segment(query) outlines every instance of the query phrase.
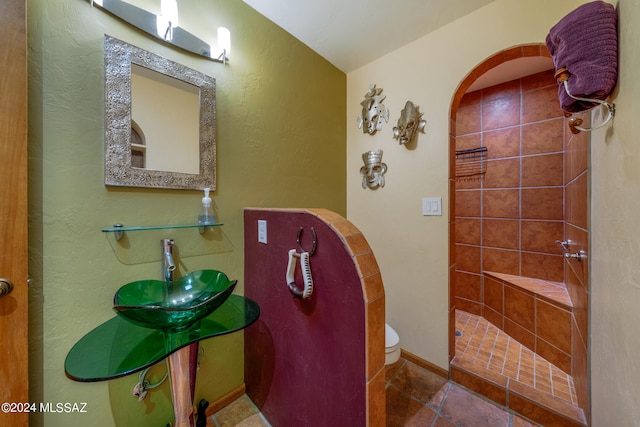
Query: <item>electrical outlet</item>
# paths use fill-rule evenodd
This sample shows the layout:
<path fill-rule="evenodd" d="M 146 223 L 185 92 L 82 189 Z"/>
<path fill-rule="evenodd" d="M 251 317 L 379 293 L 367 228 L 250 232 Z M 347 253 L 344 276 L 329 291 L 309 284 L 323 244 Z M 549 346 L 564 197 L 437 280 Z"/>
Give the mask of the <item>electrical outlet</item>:
<path fill-rule="evenodd" d="M 267 244 L 267 221 L 265 220 L 258 220 L 258 242 L 262 243 Z"/>

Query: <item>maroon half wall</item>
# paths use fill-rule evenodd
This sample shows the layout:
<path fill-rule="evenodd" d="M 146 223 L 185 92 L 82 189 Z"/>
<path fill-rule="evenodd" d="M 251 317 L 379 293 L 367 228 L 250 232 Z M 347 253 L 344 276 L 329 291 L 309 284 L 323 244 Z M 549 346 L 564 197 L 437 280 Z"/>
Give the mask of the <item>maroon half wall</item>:
<path fill-rule="evenodd" d="M 377 263 L 365 238 L 355 226 L 338 214 L 322 209 L 244 209 L 245 248 L 245 296 L 255 301 L 260 307 L 261 313 L 257 322 L 245 330 L 245 381 L 247 393 L 273 427 L 282 426 L 385 426 L 384 327 L 384 290 Z M 302 226 L 301 244 L 306 252 L 312 249 L 312 226 L 317 234 L 317 249 L 309 261 L 314 284 L 313 294 L 307 299 L 294 298 L 286 283 L 289 249 L 298 249 L 297 237 Z M 258 242 L 258 219 L 267 222 L 267 244 Z M 303 283 L 298 260 L 296 270 L 296 284 L 301 288 Z"/>

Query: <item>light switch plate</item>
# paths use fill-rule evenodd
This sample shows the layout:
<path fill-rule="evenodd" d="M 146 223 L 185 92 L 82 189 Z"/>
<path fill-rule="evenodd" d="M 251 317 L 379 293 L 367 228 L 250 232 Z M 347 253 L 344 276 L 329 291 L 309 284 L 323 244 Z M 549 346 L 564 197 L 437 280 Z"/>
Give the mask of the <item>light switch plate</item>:
<path fill-rule="evenodd" d="M 262 243 L 267 244 L 267 221 L 265 220 L 258 220 L 258 242 Z"/>
<path fill-rule="evenodd" d="M 424 216 L 442 216 L 442 199 L 439 197 L 431 198 L 422 198 L 422 212 Z"/>

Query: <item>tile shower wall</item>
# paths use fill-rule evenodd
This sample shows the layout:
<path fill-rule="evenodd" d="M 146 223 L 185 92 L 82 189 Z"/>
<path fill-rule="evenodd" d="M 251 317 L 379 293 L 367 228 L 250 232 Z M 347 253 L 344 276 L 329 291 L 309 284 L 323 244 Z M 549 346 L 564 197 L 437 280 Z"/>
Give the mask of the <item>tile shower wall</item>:
<path fill-rule="evenodd" d="M 586 131 L 575 135 L 570 132 L 566 132 L 565 143 L 565 229 L 565 239 L 571 240 L 570 250 L 573 254 L 583 249 L 589 255 L 588 195 L 589 191 L 589 135 Z M 589 290 L 588 263 L 588 257 L 580 262 L 573 259 L 566 261 L 564 281 L 573 305 L 572 318 L 572 372 L 579 404 L 584 411 L 586 418 L 590 420 L 588 361 Z M 588 124 L 589 115 L 584 113 L 581 117 Z"/>
<path fill-rule="evenodd" d="M 455 210 L 455 308 L 482 316 L 482 271 L 490 271 L 560 282 L 564 280 L 564 268 L 562 255 L 555 241 L 563 239 L 564 221 L 564 141 L 565 127 L 563 113 L 557 102 L 557 86 L 551 70 L 466 94 L 461 100 L 456 114 L 456 151 L 485 146 L 488 152 L 485 175 L 456 179 Z"/>

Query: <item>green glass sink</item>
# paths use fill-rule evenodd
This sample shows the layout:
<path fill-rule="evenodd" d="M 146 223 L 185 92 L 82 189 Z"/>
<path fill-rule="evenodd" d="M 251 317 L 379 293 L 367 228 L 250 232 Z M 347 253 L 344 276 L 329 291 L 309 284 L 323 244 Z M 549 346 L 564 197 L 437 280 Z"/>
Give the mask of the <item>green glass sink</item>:
<path fill-rule="evenodd" d="M 238 280 L 229 280 L 224 273 L 214 270 L 198 270 L 190 273 L 174 281 L 168 282 L 157 280 L 142 280 L 129 283 L 121 287 L 114 296 L 114 309 L 119 316 L 128 321 L 146 328 L 174 331 L 188 327 L 209 315 L 224 303 L 234 290 Z"/>

